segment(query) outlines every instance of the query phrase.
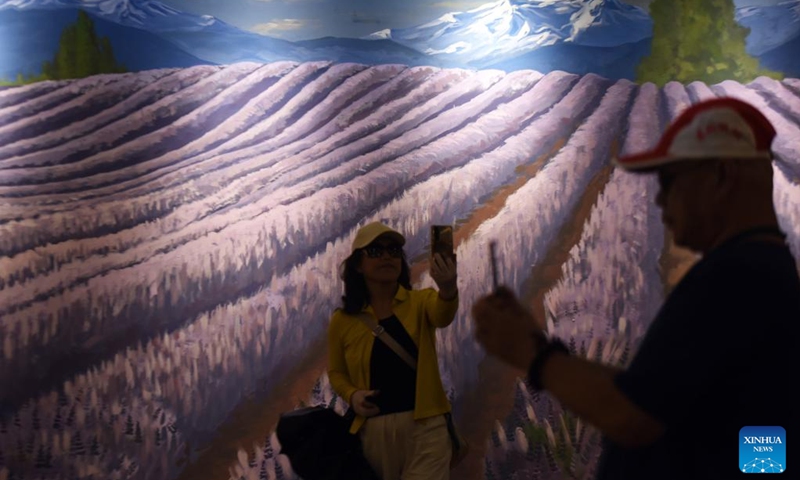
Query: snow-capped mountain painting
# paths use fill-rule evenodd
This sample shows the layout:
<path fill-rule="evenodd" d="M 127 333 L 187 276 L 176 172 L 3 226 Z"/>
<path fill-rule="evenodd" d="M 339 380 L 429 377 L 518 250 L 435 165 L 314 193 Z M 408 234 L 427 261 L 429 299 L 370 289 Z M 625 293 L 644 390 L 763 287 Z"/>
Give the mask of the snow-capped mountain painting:
<path fill-rule="evenodd" d="M 742 3 L 741 7 L 736 10 L 736 19 L 743 25 L 751 29 L 747 42 L 749 52 L 755 55 L 760 55 L 786 44 L 800 35 L 800 0 L 786 0 L 778 2 L 765 1 L 748 3 Z"/>
<path fill-rule="evenodd" d="M 110 37 L 115 51 L 122 52 L 119 59 L 132 70 L 210 64 L 228 64 L 245 61 L 264 62 L 283 60 L 307 61 L 322 60 L 361 62 L 369 64 L 398 63 L 413 65 L 438 63 L 417 52 L 390 42 L 369 42 L 357 39 L 343 39 L 307 46 L 237 28 L 209 15 L 195 15 L 177 10 L 159 2 L 147 0 L 4 0 L 0 2 L 0 32 L 6 31 L 2 38 L 18 38 L 37 37 L 35 43 L 17 42 L 4 46 L 6 53 L 0 53 L 0 77 L 12 78 L 19 72 L 30 73 L 55 54 L 61 30 L 73 21 L 78 10 L 87 11 L 98 23 L 98 34 Z"/>
<path fill-rule="evenodd" d="M 0 29 L 2 38 L 14 38 L 27 40 L 4 43 L 0 51 L 0 78 L 14 79 L 18 74 L 29 74 L 41 72 L 44 61 L 49 61 L 55 56 L 63 29 L 75 21 L 78 10 L 70 9 L 40 10 L 18 11 L 14 9 L 1 9 L 0 14 Z M 102 18 L 94 19 L 97 34 L 110 39 L 116 58 L 131 71 L 142 71 L 157 68 L 187 67 L 213 63 L 193 55 L 169 41 L 156 34 L 146 30 L 122 25 Z"/>
<path fill-rule="evenodd" d="M 325 28 L 325 18 L 279 19 L 258 24 L 237 10 L 247 11 L 244 2 L 230 2 L 217 15 L 229 12 L 239 25 L 233 25 L 211 14 L 195 14 L 169 5 L 192 7 L 186 0 L 168 0 L 164 3 L 154 0 L 1 0 L 0 5 L 0 37 L 23 38 L 27 41 L 7 42 L 0 56 L 0 77 L 13 78 L 18 74 L 36 74 L 57 49 L 59 36 L 80 9 L 97 21 L 99 35 L 108 36 L 122 63 L 131 70 L 209 64 L 229 64 L 243 61 L 264 62 L 283 60 L 357 62 L 371 65 L 386 64 L 423 65 L 456 68 L 534 69 L 542 72 L 560 70 L 581 74 L 593 73 L 610 78 L 635 80 L 637 64 L 649 53 L 654 25 L 646 9 L 618 0 L 500 0 L 492 2 L 464 2 L 476 6 L 462 11 L 452 10 L 424 19 L 425 11 L 436 12 L 442 8 L 418 9 L 418 24 L 392 27 L 391 15 L 401 16 L 401 12 L 387 9 L 385 21 L 356 15 L 342 21 L 358 28 Z M 800 31 L 798 15 L 800 0 L 772 1 L 737 0 L 737 19 L 751 30 L 747 48 L 752 55 L 765 58 L 765 66 L 797 76 L 797 55 L 791 55 Z M 299 39 L 279 38 L 292 28 L 297 28 Z M 387 28 L 367 32 L 362 29 L 387 22 Z M 336 18 L 320 7 L 319 15 Z M 298 14 L 307 15 L 308 9 L 298 6 Z"/>
<path fill-rule="evenodd" d="M 747 49 L 749 53 L 759 58 L 765 67 L 786 72 L 793 76 L 800 76 L 800 14 L 800 0 L 770 1 L 752 1 L 742 2 L 742 6 L 736 10 L 736 20 L 744 26 L 750 28 L 750 34 L 747 39 Z"/>
<path fill-rule="evenodd" d="M 177 10 L 159 2 L 144 0 L 5 0 L 2 7 L 8 9 L 26 10 L 33 9 L 54 10 L 68 8 L 79 8 L 110 21 L 126 26 L 154 31 L 194 31 L 218 28 L 225 29 L 224 25 L 212 16 L 208 15 L 195 15 Z"/>
<path fill-rule="evenodd" d="M 607 48 L 635 44 L 652 36 L 652 22 L 643 9 L 614 0 L 574 0 L 557 2 L 549 1 L 503 0 L 461 13 L 449 13 L 429 23 L 416 27 L 378 31 L 369 37 L 390 39 L 432 56 L 443 56 L 465 65 L 485 67 L 543 48 L 565 43 L 573 44 L 577 46 Z"/>
<path fill-rule="evenodd" d="M 0 480 L 298 480 L 274 432 L 280 413 L 319 403 L 343 413 L 347 407 L 327 379 L 326 330 L 331 313 L 342 301 L 339 268 L 360 225 L 378 219 L 405 233 L 413 287 L 432 286 L 427 258 L 430 224 L 453 224 L 459 267 L 459 310 L 455 322 L 436 337 L 439 366 L 456 421 L 473 448 L 451 477 L 460 480 L 591 480 L 601 452 L 600 434 L 546 395 L 533 392 L 517 372 L 488 359 L 474 340 L 469 308 L 492 282 L 486 246 L 496 240 L 500 276 L 576 355 L 624 368 L 666 294 L 696 258 L 671 244 L 653 200 L 658 187 L 654 178 L 626 174 L 612 167 L 611 157 L 652 147 L 666 124 L 691 104 L 711 97 L 734 96 L 759 107 L 776 127 L 775 206 L 793 252 L 800 257 L 800 0 L 715 0 L 718 10 L 682 11 L 686 18 L 724 18 L 734 46 L 720 59 L 713 34 L 703 38 L 711 47 L 695 60 L 700 77 L 674 78 L 672 48 L 683 36 L 661 29 L 679 3 L 668 0 L 408 0 L 401 2 L 126 0 L 0 0 Z"/>

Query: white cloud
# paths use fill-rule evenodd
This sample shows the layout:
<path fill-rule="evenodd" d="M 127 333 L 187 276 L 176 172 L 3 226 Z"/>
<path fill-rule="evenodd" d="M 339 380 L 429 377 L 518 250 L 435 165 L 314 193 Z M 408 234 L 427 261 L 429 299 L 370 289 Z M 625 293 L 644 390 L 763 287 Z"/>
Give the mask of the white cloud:
<path fill-rule="evenodd" d="M 263 3 L 284 3 L 288 4 L 307 3 L 319 3 L 324 0 L 255 0 L 255 1 Z"/>
<path fill-rule="evenodd" d="M 432 7 L 441 8 L 445 8 L 449 9 L 453 11 L 466 11 L 494 2 L 483 0 L 462 1 L 456 0 L 446 0 L 444 1 L 435 3 L 430 6 Z"/>
<path fill-rule="evenodd" d="M 250 28 L 251 31 L 264 35 L 280 36 L 282 33 L 300 30 L 309 26 L 309 21 L 301 19 L 277 19 L 272 21 L 255 25 Z"/>

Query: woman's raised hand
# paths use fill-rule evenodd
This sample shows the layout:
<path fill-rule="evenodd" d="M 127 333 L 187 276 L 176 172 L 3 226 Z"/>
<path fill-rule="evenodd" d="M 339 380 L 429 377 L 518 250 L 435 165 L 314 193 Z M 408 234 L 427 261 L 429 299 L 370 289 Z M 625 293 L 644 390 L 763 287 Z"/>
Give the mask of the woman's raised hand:
<path fill-rule="evenodd" d="M 431 258 L 430 265 L 430 274 L 437 286 L 439 291 L 440 297 L 444 299 L 453 299 L 457 294 L 457 261 L 456 257 L 444 256 L 436 252 Z"/>

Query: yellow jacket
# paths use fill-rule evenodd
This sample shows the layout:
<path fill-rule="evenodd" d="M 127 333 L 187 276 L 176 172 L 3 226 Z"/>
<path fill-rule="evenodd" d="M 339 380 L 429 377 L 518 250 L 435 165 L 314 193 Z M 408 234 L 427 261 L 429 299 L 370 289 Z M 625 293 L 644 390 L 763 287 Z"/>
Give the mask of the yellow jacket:
<path fill-rule="evenodd" d="M 446 327 L 452 323 L 458 308 L 458 297 L 447 301 L 440 299 L 437 291 L 431 288 L 410 291 L 400 286 L 394 298 L 393 311 L 418 347 L 416 393 L 414 419 L 422 419 L 446 413 L 451 410 L 441 381 L 436 350 L 436 328 Z M 328 374 L 333 390 L 348 403 L 356 390 L 370 390 L 370 362 L 373 345 L 376 340 L 371 331 L 358 316 L 350 315 L 338 308 L 333 314 L 328 329 Z M 367 418 L 357 415 L 351 428 L 351 433 L 356 433 Z M 362 312 L 375 316 L 372 306 L 366 306 Z"/>

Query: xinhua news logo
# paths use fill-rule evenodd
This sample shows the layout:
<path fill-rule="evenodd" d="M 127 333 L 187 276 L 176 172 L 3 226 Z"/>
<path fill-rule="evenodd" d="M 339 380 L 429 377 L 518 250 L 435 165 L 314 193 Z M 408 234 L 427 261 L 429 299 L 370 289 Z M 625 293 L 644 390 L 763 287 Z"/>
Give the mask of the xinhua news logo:
<path fill-rule="evenodd" d="M 749 426 L 741 429 L 739 435 L 739 465 L 742 472 L 752 474 L 783 473 L 786 469 L 786 433 L 784 428 L 777 426 Z"/>

